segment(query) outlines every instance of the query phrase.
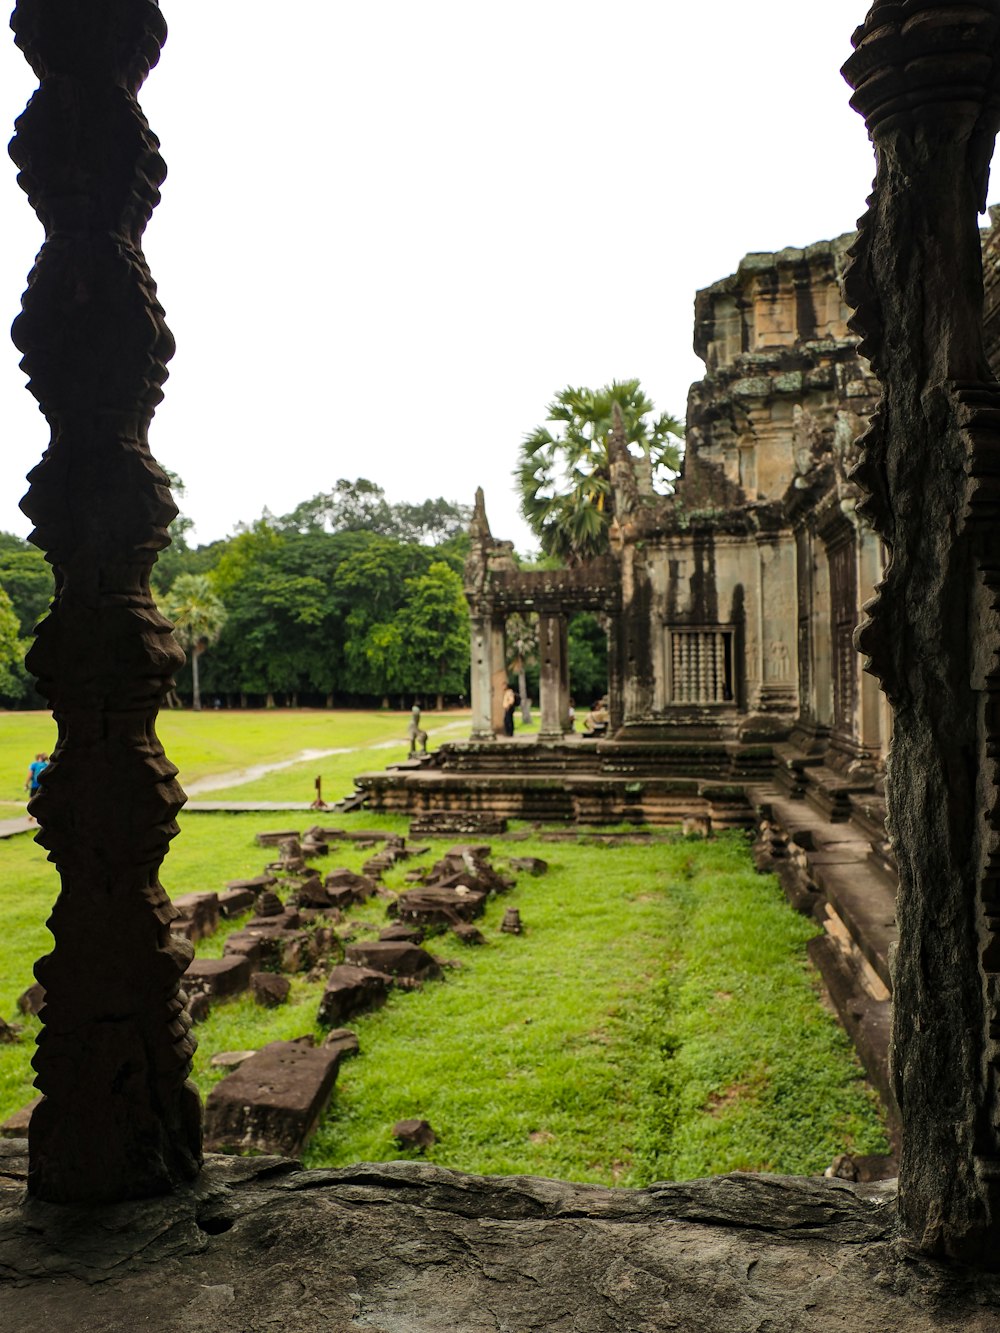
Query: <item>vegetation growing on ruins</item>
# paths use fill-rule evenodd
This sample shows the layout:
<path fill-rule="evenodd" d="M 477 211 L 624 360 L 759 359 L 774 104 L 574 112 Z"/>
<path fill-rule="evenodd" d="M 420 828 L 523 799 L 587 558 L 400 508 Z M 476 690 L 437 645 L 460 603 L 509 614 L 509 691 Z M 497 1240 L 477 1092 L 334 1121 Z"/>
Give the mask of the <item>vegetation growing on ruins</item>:
<path fill-rule="evenodd" d="M 614 505 L 611 484 L 610 442 L 615 408 L 619 409 L 642 493 L 650 495 L 666 486 L 679 470 L 684 424 L 666 412 L 658 414 L 636 379 L 611 383 L 598 390 L 568 386 L 548 405 L 546 423 L 528 433 L 522 443 L 516 473 L 523 514 L 546 554 L 572 564 L 606 553 Z"/>
<path fill-rule="evenodd" d="M 845 1036 L 820 1002 L 803 944 L 816 928 L 789 910 L 773 878 L 754 874 L 741 838 L 733 835 L 708 843 L 677 838 L 650 846 L 494 841 L 494 855 L 541 855 L 551 866 L 543 878 L 521 875 L 512 894 L 491 903 L 483 924 L 486 946 L 467 950 L 450 936 L 436 937 L 430 948 L 460 965 L 417 993 L 394 993 L 384 1010 L 354 1020 L 363 1054 L 343 1066 L 331 1109 L 307 1156 L 311 1166 L 399 1156 L 390 1135 L 393 1121 L 412 1114 L 428 1117 L 441 1139 L 427 1156 L 438 1164 L 476 1172 L 524 1172 L 622 1184 L 741 1168 L 818 1172 L 841 1150 L 876 1151 L 885 1146 L 874 1105 Z M 43 924 L 55 880 L 41 850 L 23 837 L 0 844 L 6 889 L 2 907 L 6 964 L 0 984 L 0 1014 L 12 1018 L 15 998 L 30 980 L 30 964 L 51 942 Z M 173 893 L 220 887 L 226 879 L 259 872 L 266 855 L 253 842 L 254 831 L 274 823 L 274 815 L 214 816 L 181 813 L 183 831 L 164 864 L 163 879 Z M 219 1075 L 207 1065 L 214 1050 L 248 1048 L 313 1031 L 322 982 L 298 976 L 288 1005 L 264 1011 L 245 998 L 218 1004 L 198 1032 L 201 1045 L 194 1074 L 204 1093 Z M 0 1116 L 12 1112 L 30 1097 L 30 1041 L 0 1048 Z M 351 912 L 359 935 L 373 934 L 385 907 L 375 900 Z M 497 925 L 506 905 L 518 906 L 527 929 L 521 938 L 499 934 Z M 338 818 L 338 824 L 405 830 L 402 820 L 365 814 Z M 358 868 L 365 853 L 337 850 L 337 862 Z M 222 931 L 197 947 L 204 954 L 221 952 Z M 386 882 L 398 890 L 409 862 L 387 873 Z M 448 844 L 437 842 L 428 862 Z"/>

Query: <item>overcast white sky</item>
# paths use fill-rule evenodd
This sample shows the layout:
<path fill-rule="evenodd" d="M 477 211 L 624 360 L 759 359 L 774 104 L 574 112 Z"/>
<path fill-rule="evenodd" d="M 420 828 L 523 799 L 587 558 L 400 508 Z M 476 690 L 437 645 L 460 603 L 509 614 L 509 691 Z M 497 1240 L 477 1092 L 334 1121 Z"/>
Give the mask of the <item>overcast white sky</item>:
<path fill-rule="evenodd" d="M 146 233 L 146 252 L 179 349 L 149 439 L 159 461 L 182 476 L 198 540 L 213 540 L 267 508 L 281 514 L 342 477 L 367 476 L 394 500 L 443 496 L 468 503 L 483 484 L 493 532 L 529 547 L 511 479 L 519 443 L 559 388 L 638 376 L 658 406 L 683 416 L 688 384 L 702 372 L 691 350 L 693 293 L 733 271 L 743 254 L 832 237 L 855 226 L 874 174 L 871 148 L 839 72 L 865 0 L 723 0 L 715 5 L 622 0 L 508 0 L 503 6 L 459 0 L 301 0 L 281 10 L 263 0 L 163 0 L 170 39 L 139 98 L 169 165 L 162 201 Z M 8 342 L 0 344 L 0 528 L 26 535 L 30 526 L 15 506 L 48 435 Z M 0 171 L 0 300 L 9 326 L 42 234 L 9 165 Z M 0 32 L 0 122 L 10 127 L 36 84 L 22 56 Z"/>

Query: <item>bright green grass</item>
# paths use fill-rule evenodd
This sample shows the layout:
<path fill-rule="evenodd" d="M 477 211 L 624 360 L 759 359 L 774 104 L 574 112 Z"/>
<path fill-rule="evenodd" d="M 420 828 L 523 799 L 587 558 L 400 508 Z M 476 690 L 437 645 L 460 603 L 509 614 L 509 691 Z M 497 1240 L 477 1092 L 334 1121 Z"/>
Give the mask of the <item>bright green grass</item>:
<path fill-rule="evenodd" d="M 373 750 L 362 766 L 381 767 L 406 756 L 409 712 L 345 710 L 207 710 L 197 713 L 185 710 L 165 710 L 158 715 L 157 730 L 169 758 L 178 766 L 182 785 L 206 777 L 236 772 L 257 765 L 283 762 L 306 750 L 370 748 L 383 742 L 398 741 L 398 750 Z M 21 809 L 26 799 L 23 786 L 29 761 L 40 751 L 50 752 L 55 742 L 55 726 L 48 712 L 0 712 L 0 803 L 15 803 Z M 322 772 L 325 792 L 329 771 L 332 785 L 337 787 L 341 772 L 357 773 L 359 756 L 344 755 L 305 762 L 294 770 L 281 770 L 252 784 L 224 790 L 235 799 L 312 800 L 312 778 Z M 422 719 L 435 744 L 444 739 L 462 738 L 469 711 L 425 712 Z M 218 799 L 219 792 L 205 792 L 205 799 Z M 338 796 L 354 789 L 350 780 Z M 2 813 L 15 814 L 20 811 L 9 808 Z M 451 723 L 463 724 L 443 731 Z"/>
<path fill-rule="evenodd" d="M 703 843 L 681 840 L 642 846 L 494 842 L 495 857 L 535 853 L 550 861 L 550 874 L 538 879 L 522 875 L 512 893 L 492 902 L 481 924 L 487 945 L 465 949 L 447 934 L 429 941 L 432 951 L 462 964 L 418 993 L 394 993 L 383 1010 L 354 1020 L 362 1055 L 343 1065 L 333 1102 L 306 1156 L 310 1166 L 398 1157 L 390 1132 L 395 1119 L 427 1117 L 441 1138 L 427 1156 L 440 1165 L 478 1172 L 529 1173 L 625 1185 L 743 1168 L 809 1172 L 822 1170 L 837 1152 L 884 1150 L 883 1129 L 846 1038 L 820 1002 L 803 946 L 816 927 L 790 911 L 774 879 L 754 874 L 742 838 Z M 163 880 L 173 892 L 219 888 L 226 879 L 260 871 L 269 854 L 252 843 L 259 828 L 309 823 L 308 817 L 189 815 L 164 867 Z M 41 922 L 53 888 L 39 850 L 24 836 L 0 845 L 6 892 L 0 1014 L 10 1017 L 14 998 L 30 982 L 30 962 L 50 941 Z M 267 1012 L 245 998 L 217 1005 L 199 1032 L 195 1077 L 204 1094 L 220 1075 L 207 1067 L 210 1054 L 313 1032 L 322 984 L 297 977 L 287 1006 Z M 28 1043 L 0 1049 L 0 1116 L 31 1097 Z M 335 820 L 344 826 L 404 829 L 403 821 L 363 813 Z M 506 905 L 518 906 L 527 929 L 520 938 L 499 934 L 498 924 Z M 377 898 L 352 914 L 374 930 L 384 923 L 384 904 Z M 327 864 L 358 867 L 368 853 L 336 848 Z M 222 932 L 199 946 L 199 953 L 221 952 Z M 399 889 L 409 862 L 389 873 L 388 884 Z"/>

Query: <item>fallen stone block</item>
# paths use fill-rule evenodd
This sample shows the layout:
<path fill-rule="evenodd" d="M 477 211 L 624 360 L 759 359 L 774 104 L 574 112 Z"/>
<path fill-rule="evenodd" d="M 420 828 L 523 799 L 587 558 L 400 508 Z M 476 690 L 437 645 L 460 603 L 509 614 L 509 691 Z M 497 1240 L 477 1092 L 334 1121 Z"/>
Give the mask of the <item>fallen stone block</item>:
<path fill-rule="evenodd" d="M 359 1053 L 359 1043 L 357 1035 L 354 1031 L 346 1028 L 339 1028 L 328 1031 L 322 1044 L 327 1047 L 339 1047 L 342 1059 Z"/>
<path fill-rule="evenodd" d="M 343 963 L 335 966 L 330 973 L 318 1010 L 318 1021 L 325 1026 L 337 1026 L 356 1014 L 383 1005 L 393 979 L 387 974 L 368 967 Z"/>
<path fill-rule="evenodd" d="M 263 915 L 259 914 L 249 920 L 245 929 L 256 929 L 273 931 L 297 929 L 300 924 L 300 918 L 297 909 L 290 907 L 283 907 L 279 913 L 271 915 Z"/>
<path fill-rule="evenodd" d="M 211 1000 L 208 994 L 198 991 L 193 991 L 188 997 L 185 1009 L 192 1024 L 204 1022 L 209 1016 L 211 1008 Z"/>
<path fill-rule="evenodd" d="M 230 953 L 219 959 L 193 959 L 184 974 L 183 985 L 189 992 L 199 990 L 215 999 L 243 992 L 248 988 L 251 971 L 250 964 L 246 957 Z"/>
<path fill-rule="evenodd" d="M 271 890 L 266 890 L 260 893 L 257 902 L 257 917 L 273 917 L 281 915 L 285 908 L 281 898 Z"/>
<path fill-rule="evenodd" d="M 256 902 L 256 894 L 249 888 L 227 889 L 218 896 L 220 914 L 226 919 L 231 919 L 253 908 Z"/>
<path fill-rule="evenodd" d="M 329 894 L 318 876 L 312 876 L 299 885 L 295 892 L 295 903 L 298 908 L 324 908 L 332 906 Z"/>
<path fill-rule="evenodd" d="M 260 932 L 244 930 L 232 933 L 227 939 L 224 945 L 224 956 L 241 956 L 247 959 L 251 969 L 256 970 L 265 957 L 264 938 Z"/>
<path fill-rule="evenodd" d="M 265 889 L 273 887 L 277 882 L 275 876 L 266 873 L 255 877 L 228 881 L 225 888 L 233 890 L 247 889 L 252 891 L 255 895 Z"/>
<path fill-rule="evenodd" d="M 208 1150 L 264 1153 L 297 1156 L 312 1136 L 332 1094 L 342 1053 L 336 1046 L 316 1048 L 305 1043 L 278 1041 L 264 1047 L 213 1088 L 205 1104 L 205 1145 Z"/>
<path fill-rule="evenodd" d="M 172 905 L 179 915 L 171 924 L 171 933 L 183 935 L 193 943 L 214 933 L 218 927 L 220 911 L 219 895 L 214 892 L 182 894 L 172 899 Z"/>
<path fill-rule="evenodd" d="M 231 1071 L 240 1067 L 247 1059 L 256 1054 L 256 1050 L 218 1052 L 211 1057 L 209 1063 L 212 1068 L 223 1068 Z"/>
<path fill-rule="evenodd" d="M 487 892 L 460 884 L 455 887 L 427 886 L 406 891 L 400 894 L 393 906 L 395 915 L 402 921 L 428 925 L 453 925 L 462 921 L 468 922 L 477 918 L 483 914 L 488 896 Z"/>
<path fill-rule="evenodd" d="M 428 1122 L 422 1119 L 408 1119 L 397 1122 L 393 1127 L 393 1136 L 402 1147 L 414 1148 L 422 1152 L 437 1142 L 437 1136 Z"/>
<path fill-rule="evenodd" d="M 19 997 L 17 1001 L 17 1008 L 19 1012 L 27 1016 L 37 1016 L 45 1002 L 45 989 L 38 981 L 29 986 Z"/>
<path fill-rule="evenodd" d="M 379 940 L 392 940 L 403 941 L 419 945 L 423 942 L 424 936 L 423 930 L 417 926 L 398 923 L 382 929 L 379 933 Z"/>
<path fill-rule="evenodd" d="M 378 885 L 372 878 L 345 868 L 338 868 L 327 875 L 324 880 L 324 885 L 332 905 L 343 907 L 355 902 L 364 903 L 377 892 Z"/>
<path fill-rule="evenodd" d="M 538 877 L 545 874 L 548 869 L 548 863 L 540 858 L 527 856 L 529 857 L 514 857 L 509 859 L 509 863 L 512 869 Z"/>
<path fill-rule="evenodd" d="M 308 838 L 303 838 L 301 845 L 301 850 L 303 858 L 307 859 L 329 854 L 329 846 L 326 842 Z"/>
<path fill-rule="evenodd" d="M 28 1136 L 30 1122 L 33 1111 L 43 1098 L 39 1095 L 34 1098 L 27 1104 L 14 1113 L 0 1125 L 0 1137 L 7 1138 L 24 1138 Z"/>
<path fill-rule="evenodd" d="M 438 975 L 439 969 L 433 957 L 419 946 L 402 941 L 375 940 L 358 942 L 347 945 L 345 952 L 345 962 L 369 968 L 395 976 L 414 977 L 424 980 Z"/>
<path fill-rule="evenodd" d="M 282 842 L 292 839 L 298 839 L 300 835 L 297 830 L 283 830 L 279 831 L 273 831 L 259 832 L 256 836 L 256 844 L 262 847 L 279 846 Z"/>
<path fill-rule="evenodd" d="M 476 926 L 468 924 L 459 924 L 453 928 L 453 932 L 458 939 L 466 945 L 475 946 L 481 945 L 485 943 L 485 938 Z"/>
<path fill-rule="evenodd" d="M 250 988 L 256 1004 L 269 1008 L 275 1008 L 287 1002 L 291 984 L 287 977 L 272 972 L 253 972 L 250 978 Z"/>
<path fill-rule="evenodd" d="M 9 1024 L 0 1017 L 0 1044 L 14 1044 L 19 1041 L 23 1030 L 23 1026 L 19 1024 Z"/>

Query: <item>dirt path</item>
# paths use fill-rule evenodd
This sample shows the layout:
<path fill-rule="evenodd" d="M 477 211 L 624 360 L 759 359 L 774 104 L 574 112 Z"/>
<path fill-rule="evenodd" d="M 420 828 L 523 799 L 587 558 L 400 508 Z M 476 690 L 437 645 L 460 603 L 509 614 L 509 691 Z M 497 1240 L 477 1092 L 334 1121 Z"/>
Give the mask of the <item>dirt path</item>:
<path fill-rule="evenodd" d="M 270 773 L 290 768 L 298 764 L 336 755 L 359 754 L 390 749 L 397 749 L 406 744 L 407 740 L 405 736 L 366 746 L 302 750 L 291 758 L 266 764 L 260 764 L 229 772 L 211 775 L 183 784 L 186 794 L 192 797 L 211 791 L 246 785 Z M 464 719 L 433 728 L 427 728 L 429 738 L 453 730 L 468 728 L 468 721 Z"/>

